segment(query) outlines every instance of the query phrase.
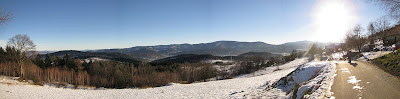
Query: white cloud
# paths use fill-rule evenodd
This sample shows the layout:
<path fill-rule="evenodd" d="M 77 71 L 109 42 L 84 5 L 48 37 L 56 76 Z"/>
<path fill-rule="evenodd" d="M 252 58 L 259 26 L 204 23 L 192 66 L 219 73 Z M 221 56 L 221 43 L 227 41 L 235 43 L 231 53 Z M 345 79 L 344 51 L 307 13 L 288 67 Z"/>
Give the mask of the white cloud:
<path fill-rule="evenodd" d="M 4 40 L 0 40 L 0 47 L 5 47 L 7 43 L 8 42 Z"/>

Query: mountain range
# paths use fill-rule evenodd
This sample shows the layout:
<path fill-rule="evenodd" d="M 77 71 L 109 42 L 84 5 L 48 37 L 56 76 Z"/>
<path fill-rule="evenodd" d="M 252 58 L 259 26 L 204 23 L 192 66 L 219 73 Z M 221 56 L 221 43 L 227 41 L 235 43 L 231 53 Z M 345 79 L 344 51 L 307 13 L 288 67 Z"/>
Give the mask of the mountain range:
<path fill-rule="evenodd" d="M 267 52 L 275 54 L 281 54 L 290 53 L 294 50 L 306 50 L 311 44 L 316 43 L 322 46 L 328 43 L 323 43 L 308 41 L 304 41 L 290 42 L 282 44 L 277 45 L 260 42 L 249 42 L 227 41 L 218 41 L 209 43 L 191 44 L 175 44 L 167 45 L 145 46 L 138 46 L 129 48 L 115 49 L 109 49 L 91 50 L 87 52 L 111 52 L 122 53 L 133 57 L 134 58 L 147 61 L 150 61 L 164 58 L 184 54 L 208 54 L 216 56 L 236 56 L 244 53 L 251 52 Z"/>

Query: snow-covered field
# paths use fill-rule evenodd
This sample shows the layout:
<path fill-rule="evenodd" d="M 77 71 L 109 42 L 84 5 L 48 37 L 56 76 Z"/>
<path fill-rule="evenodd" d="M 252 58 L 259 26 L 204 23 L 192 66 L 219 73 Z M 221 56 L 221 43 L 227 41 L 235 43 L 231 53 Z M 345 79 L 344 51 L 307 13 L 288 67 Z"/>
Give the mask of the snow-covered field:
<path fill-rule="evenodd" d="M 196 83 L 190 84 L 179 84 L 173 83 L 167 86 L 161 87 L 142 89 L 116 89 L 94 90 L 73 89 L 65 88 L 58 88 L 52 87 L 45 85 L 46 86 L 29 85 L 20 83 L 15 81 L 11 81 L 16 83 L 9 84 L 1 83 L 0 86 L 0 98 L 141 98 L 197 98 L 242 98 L 244 94 L 257 90 L 268 82 L 272 81 L 276 81 L 285 76 L 297 68 L 298 65 L 306 62 L 306 59 L 298 59 L 282 66 L 283 67 L 289 67 L 278 71 L 268 73 L 263 75 L 257 76 L 241 77 L 236 78 L 232 79 L 215 81 Z M 10 82 L 11 79 L 2 79 L 0 82 Z M 270 69 L 265 71 L 271 71 Z M 253 75 L 252 73 L 247 75 Z"/>
<path fill-rule="evenodd" d="M 262 97 L 259 95 L 270 94 L 271 96 L 286 96 L 285 92 L 277 89 L 265 91 L 266 87 L 286 76 L 300 66 L 305 70 L 311 69 L 311 67 L 319 67 L 319 72 L 322 76 L 317 76 L 303 86 L 306 87 L 316 85 L 317 81 L 322 80 L 322 83 L 318 83 L 321 87 L 315 90 L 324 90 L 324 92 L 328 89 L 330 78 L 329 73 L 332 68 L 327 65 L 321 65 L 322 63 L 307 63 L 307 58 L 298 59 L 278 67 L 282 70 L 274 71 L 277 67 L 272 67 L 261 70 L 251 74 L 243 75 L 236 77 L 233 79 L 205 82 L 189 84 L 179 84 L 173 83 L 169 85 L 161 87 L 142 89 L 115 89 L 93 90 L 62 88 L 58 88 L 46 85 L 44 86 L 31 85 L 13 80 L 4 77 L 0 79 L 0 98 L 140 98 L 138 99 L 147 98 L 156 98 L 154 99 L 163 98 L 232 98 L 241 98 Z M 299 77 L 308 76 L 306 72 L 303 74 L 299 75 Z M 318 96 L 322 93 L 315 93 Z M 301 65 L 306 63 L 310 65 Z M 312 97 L 315 94 L 311 94 Z"/>

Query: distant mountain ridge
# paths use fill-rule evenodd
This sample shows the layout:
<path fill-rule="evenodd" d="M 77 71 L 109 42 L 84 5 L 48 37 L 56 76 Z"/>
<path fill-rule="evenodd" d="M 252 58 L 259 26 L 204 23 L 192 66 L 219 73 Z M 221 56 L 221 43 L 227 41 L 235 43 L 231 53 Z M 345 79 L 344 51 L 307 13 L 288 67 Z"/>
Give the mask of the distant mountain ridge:
<path fill-rule="evenodd" d="M 93 50 L 88 52 L 116 52 L 121 53 L 138 58 L 140 58 L 151 61 L 152 60 L 160 59 L 172 56 L 183 54 L 208 54 L 216 56 L 234 56 L 245 53 L 250 52 L 267 52 L 275 54 L 289 53 L 293 50 L 306 50 L 311 44 L 316 42 L 308 41 L 304 41 L 290 42 L 278 45 L 275 45 L 262 42 L 249 42 L 227 41 L 217 41 L 209 43 L 191 44 L 172 44 L 168 45 L 146 46 L 138 46 L 129 48 L 117 49 L 107 49 Z M 318 44 L 324 44 L 323 42 Z"/>
<path fill-rule="evenodd" d="M 280 57 L 283 55 L 277 54 L 273 54 L 266 52 L 249 52 L 234 56 L 215 56 L 208 54 L 182 54 L 174 56 L 168 57 L 161 59 L 155 60 L 149 63 L 156 65 L 156 64 L 160 64 L 165 65 L 165 64 L 184 63 L 195 63 L 210 60 L 241 60 L 251 58 L 261 58 L 268 59 L 272 57 Z"/>
<path fill-rule="evenodd" d="M 93 57 L 105 59 L 116 61 L 124 62 L 128 62 L 137 64 L 141 62 L 141 60 L 125 54 L 114 52 L 85 52 L 74 50 L 66 50 L 62 51 L 58 51 L 53 53 L 48 54 L 51 56 L 57 56 L 61 58 L 67 54 L 72 58 L 75 59 L 80 59 L 93 58 Z M 45 58 L 46 55 L 44 54 L 42 54 L 41 57 Z"/>

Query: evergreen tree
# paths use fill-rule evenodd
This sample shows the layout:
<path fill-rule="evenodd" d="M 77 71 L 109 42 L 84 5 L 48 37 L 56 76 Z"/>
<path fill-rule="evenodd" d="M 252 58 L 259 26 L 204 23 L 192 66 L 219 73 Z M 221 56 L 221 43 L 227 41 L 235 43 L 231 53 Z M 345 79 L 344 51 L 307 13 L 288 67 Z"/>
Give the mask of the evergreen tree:
<path fill-rule="evenodd" d="M 52 66 L 52 63 L 51 65 L 52 61 L 49 54 L 46 54 L 45 61 L 45 68 L 48 68 Z"/>
<path fill-rule="evenodd" d="M 77 59 L 74 61 L 77 68 L 74 70 L 79 71 L 83 71 L 84 69 L 83 65 L 80 59 Z"/>
<path fill-rule="evenodd" d="M 6 53 L 2 47 L 0 47 L 0 62 L 4 62 L 5 60 Z"/>
<path fill-rule="evenodd" d="M 60 61 L 59 57 L 54 55 L 52 58 L 53 64 L 55 66 L 63 66 L 61 65 L 60 65 Z"/>
<path fill-rule="evenodd" d="M 34 63 L 41 68 L 45 68 L 44 61 L 41 59 L 40 54 L 37 54 L 37 55 L 34 60 Z"/>
<path fill-rule="evenodd" d="M 65 64 L 65 66 L 69 68 L 70 69 L 72 69 L 77 70 L 77 66 L 75 64 L 74 60 L 70 58 L 69 54 L 66 54 L 63 58 L 63 60 Z"/>
<path fill-rule="evenodd" d="M 6 48 L 5 59 L 6 61 L 10 61 L 15 62 L 19 59 L 20 55 L 19 56 L 20 52 L 15 49 L 14 47 L 8 46 Z"/>

